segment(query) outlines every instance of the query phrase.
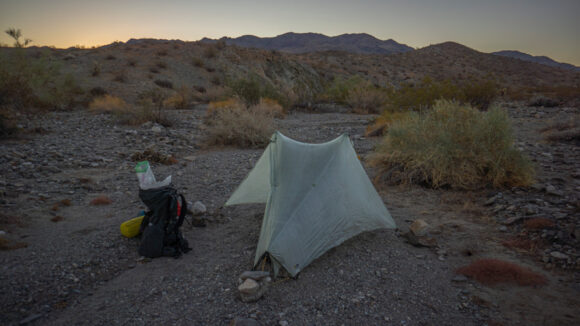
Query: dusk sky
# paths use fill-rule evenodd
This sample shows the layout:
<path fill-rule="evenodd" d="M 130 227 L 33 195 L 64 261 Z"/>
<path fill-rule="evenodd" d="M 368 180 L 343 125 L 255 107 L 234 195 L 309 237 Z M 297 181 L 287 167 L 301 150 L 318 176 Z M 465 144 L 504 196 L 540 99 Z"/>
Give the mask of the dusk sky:
<path fill-rule="evenodd" d="M 534 55 L 546 55 L 558 61 L 580 65 L 580 0 L 409 0 L 405 1 L 375 0 L 346 1 L 342 0 L 243 1 L 198 0 L 114 0 L 0 0 L 0 23 L 3 31 L 11 27 L 21 29 L 24 36 L 33 40 L 32 46 L 50 45 L 62 48 L 78 45 L 88 46 L 109 44 L 114 41 L 126 41 L 131 38 L 157 38 L 195 41 L 204 37 L 217 38 L 224 36 L 235 37 L 247 34 L 269 37 L 289 32 L 314 32 L 332 36 L 347 33 L 368 33 L 380 39 L 392 39 L 416 48 L 452 40 L 483 52 L 503 50 L 517 50 Z M 3 32 L 0 43 L 12 45 L 12 40 Z"/>

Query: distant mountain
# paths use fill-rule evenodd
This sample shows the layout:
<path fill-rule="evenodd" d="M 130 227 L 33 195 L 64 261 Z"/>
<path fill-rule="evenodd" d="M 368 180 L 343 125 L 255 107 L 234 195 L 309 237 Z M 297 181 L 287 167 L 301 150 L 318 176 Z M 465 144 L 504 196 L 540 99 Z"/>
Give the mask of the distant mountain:
<path fill-rule="evenodd" d="M 224 41 L 229 45 L 236 45 L 241 47 L 265 49 L 293 53 L 305 53 L 327 51 L 340 51 L 364 54 L 389 54 L 406 52 L 414 50 L 413 48 L 395 41 L 391 39 L 387 40 L 380 40 L 368 34 L 363 33 L 355 34 L 343 34 L 338 36 L 332 37 L 316 33 L 287 33 L 274 37 L 261 38 L 251 35 L 246 35 L 236 38 L 223 37 L 220 40 Z M 219 40 L 205 38 L 201 42 L 216 42 Z"/>
<path fill-rule="evenodd" d="M 542 64 L 574 71 L 580 71 L 580 67 L 565 63 L 561 63 L 554 60 L 548 57 L 544 56 L 534 56 L 524 53 L 517 51 L 509 50 L 505 50 L 507 51 L 502 51 L 494 52 L 491 54 L 509 57 L 518 59 Z"/>

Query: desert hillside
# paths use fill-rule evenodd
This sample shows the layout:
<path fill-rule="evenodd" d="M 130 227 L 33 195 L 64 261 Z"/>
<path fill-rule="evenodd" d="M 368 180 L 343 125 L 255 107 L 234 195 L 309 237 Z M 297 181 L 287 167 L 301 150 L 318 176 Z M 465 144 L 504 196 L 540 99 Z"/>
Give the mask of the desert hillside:
<path fill-rule="evenodd" d="M 580 73 L 482 52 L 451 42 L 394 54 L 360 54 L 334 50 L 301 54 L 241 47 L 225 42 L 184 42 L 176 40 L 136 39 L 95 48 L 0 48 L 0 316 L 1 325 L 441 325 L 579 325 L 580 286 Z M 398 228 L 378 229 L 358 234 L 321 255 L 294 277 L 275 277 L 269 262 L 253 266 L 266 204 L 224 207 L 224 203 L 253 168 L 276 130 L 299 142 L 325 143 L 347 133 L 356 154 L 350 160 L 363 168 Z M 141 200 L 135 166 L 147 159 L 159 179 L 172 175 L 172 184 L 188 201 L 186 221 L 180 230 L 192 249 L 178 258 L 139 256 L 140 237 L 124 238 L 119 225 L 147 209 Z M 242 279 L 242 273 L 253 269 L 263 271 L 259 279 Z M 344 204 L 334 196 L 321 203 L 321 208 Z M 346 180 L 335 183 L 347 188 Z"/>

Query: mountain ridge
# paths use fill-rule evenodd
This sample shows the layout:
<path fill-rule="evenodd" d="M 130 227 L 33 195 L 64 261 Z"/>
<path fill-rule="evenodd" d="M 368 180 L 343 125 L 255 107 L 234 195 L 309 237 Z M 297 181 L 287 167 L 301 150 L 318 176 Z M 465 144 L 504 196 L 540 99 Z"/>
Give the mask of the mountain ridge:
<path fill-rule="evenodd" d="M 353 53 L 370 54 L 390 54 L 406 52 L 414 50 L 412 47 L 397 42 L 392 39 L 385 40 L 381 40 L 369 34 L 363 33 L 357 33 L 343 34 L 336 36 L 327 36 L 323 34 L 315 33 L 299 33 L 289 32 L 273 37 L 265 37 L 263 38 L 252 35 L 244 35 L 236 38 L 224 37 L 216 39 L 203 38 L 200 42 L 205 43 L 211 43 L 222 41 L 229 45 L 233 45 L 250 48 L 258 48 L 262 49 L 293 53 L 303 53 L 333 51 L 340 51 Z"/>
<path fill-rule="evenodd" d="M 575 66 L 571 64 L 559 62 L 552 59 L 546 56 L 535 56 L 515 50 L 501 50 L 503 51 L 492 52 L 492 54 L 514 58 L 525 61 L 534 62 L 550 66 L 576 71 L 580 71 L 580 67 Z"/>

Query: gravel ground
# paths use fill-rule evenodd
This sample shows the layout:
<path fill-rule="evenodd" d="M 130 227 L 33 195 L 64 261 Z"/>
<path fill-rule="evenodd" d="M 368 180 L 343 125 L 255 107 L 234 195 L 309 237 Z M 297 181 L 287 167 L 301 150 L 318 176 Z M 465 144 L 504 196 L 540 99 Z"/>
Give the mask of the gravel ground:
<path fill-rule="evenodd" d="M 237 296 L 238 275 L 251 268 L 264 207 L 260 204 L 219 209 L 260 156 L 262 151 L 227 148 L 201 149 L 197 145 L 204 135 L 199 123 L 204 110 L 171 111 L 176 124 L 168 129 L 149 124 L 137 128 L 115 125 L 107 115 L 91 115 L 83 111 L 52 113 L 31 119 L 26 127 L 38 132 L 0 143 L 0 208 L 3 237 L 25 248 L 0 251 L 0 325 L 228 325 L 235 320 L 270 325 L 486 325 L 576 324 L 578 320 L 578 240 L 569 234 L 553 240 L 560 230 L 580 229 L 577 216 L 578 179 L 569 176 L 580 171 L 577 144 L 547 144 L 536 136 L 547 115 L 554 116 L 552 111 L 517 107 L 511 109 L 520 146 L 536 160 L 541 171 L 538 188 L 523 190 L 515 189 L 489 193 L 467 193 L 413 187 L 386 186 L 379 191 L 401 230 L 379 230 L 359 235 L 334 248 L 305 268 L 297 279 L 277 279 L 262 299 L 254 303 L 242 303 Z M 175 165 L 152 164 L 158 178 L 171 174 L 175 185 L 190 201 L 201 201 L 208 207 L 207 228 L 184 226 L 182 231 L 194 250 L 179 259 L 165 258 L 145 260 L 137 255 L 138 240 L 122 238 L 118 226 L 145 207 L 140 201 L 131 155 L 149 148 L 178 159 Z M 319 142 L 330 140 L 345 132 L 351 136 L 357 152 L 364 157 L 377 142 L 361 136 L 369 116 L 336 113 L 319 114 L 293 113 L 279 123 L 285 134 L 300 141 Z M 549 277 L 549 285 L 542 288 L 486 287 L 457 276 L 454 269 L 477 258 L 493 256 L 517 261 Z M 544 235 L 547 245 L 541 253 L 517 252 L 500 246 L 499 240 L 522 233 L 521 223 L 503 224 L 509 217 L 532 216 L 524 210 L 533 196 L 536 214 L 550 215 L 556 222 L 555 235 Z M 409 245 L 400 234 L 417 218 L 425 219 L 431 226 L 438 245 L 432 248 L 420 248 Z M 108 196 L 113 203 L 98 207 L 89 203 L 97 196 Z M 565 117 L 578 113 L 577 109 L 553 109 Z M 568 256 L 565 264 L 557 260 L 554 250 Z M 545 188 L 552 184 L 561 195 L 550 195 Z"/>

